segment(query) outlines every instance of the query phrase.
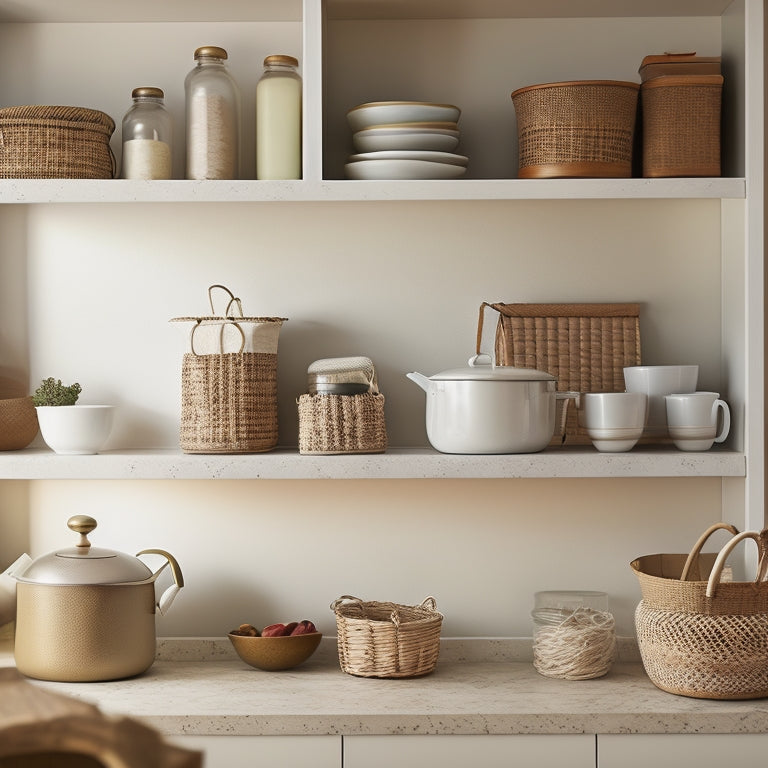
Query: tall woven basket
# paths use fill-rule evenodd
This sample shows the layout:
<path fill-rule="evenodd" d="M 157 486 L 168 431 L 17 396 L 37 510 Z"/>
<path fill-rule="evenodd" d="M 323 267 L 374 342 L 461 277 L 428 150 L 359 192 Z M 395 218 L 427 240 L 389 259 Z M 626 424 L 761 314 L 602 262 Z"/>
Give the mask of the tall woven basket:
<path fill-rule="evenodd" d="M 210 307 L 214 311 L 213 291 L 220 288 L 231 297 L 223 315 L 173 318 L 178 322 L 191 322 L 190 351 L 184 354 L 182 364 L 180 446 L 184 452 L 209 454 L 265 452 L 278 445 L 277 350 L 279 329 L 286 318 L 243 316 L 241 302 L 224 286 L 214 285 L 209 288 Z"/>
<path fill-rule="evenodd" d="M 630 563 L 640 583 L 642 597 L 635 614 L 637 637 L 643 665 L 650 679 L 658 688 L 675 694 L 704 699 L 750 699 L 768 697 L 768 583 L 765 578 L 768 567 L 768 531 L 739 533 L 731 526 L 719 522 L 704 532 L 688 555 L 676 554 L 646 555 Z M 724 582 L 721 577 L 726 560 L 736 546 L 745 539 L 755 540 L 759 551 L 758 573 L 755 582 Z M 716 555 L 700 554 L 702 547 L 709 536 L 718 529 L 725 529 L 734 535 Z"/>
<path fill-rule="evenodd" d="M 443 617 L 437 610 L 435 598 L 428 597 L 418 606 L 403 605 L 390 602 L 363 602 L 360 598 L 344 595 L 330 605 L 336 616 L 339 661 L 342 671 L 355 676 L 385 678 L 404 678 L 426 675 L 435 669 L 439 654 L 440 634 Z"/>
<path fill-rule="evenodd" d="M 115 175 L 116 165 L 109 141 L 116 125 L 110 116 L 97 110 L 72 106 L 35 106 L 8 107 L 0 109 L 0 178 L 55 178 L 78 179 L 108 179 Z"/>

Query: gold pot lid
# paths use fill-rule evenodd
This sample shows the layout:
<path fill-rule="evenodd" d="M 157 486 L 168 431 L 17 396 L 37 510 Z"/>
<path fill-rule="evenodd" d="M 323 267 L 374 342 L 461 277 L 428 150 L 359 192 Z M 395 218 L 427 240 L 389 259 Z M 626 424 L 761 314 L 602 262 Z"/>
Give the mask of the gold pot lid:
<path fill-rule="evenodd" d="M 114 550 L 92 547 L 87 535 L 97 527 L 96 519 L 83 515 L 77 515 L 69 518 L 67 523 L 69 528 L 79 534 L 80 538 L 76 546 L 47 554 L 34 559 L 17 577 L 18 582 L 52 585 L 95 585 L 137 583 L 149 581 L 154 577 L 149 567 L 136 557 Z"/>

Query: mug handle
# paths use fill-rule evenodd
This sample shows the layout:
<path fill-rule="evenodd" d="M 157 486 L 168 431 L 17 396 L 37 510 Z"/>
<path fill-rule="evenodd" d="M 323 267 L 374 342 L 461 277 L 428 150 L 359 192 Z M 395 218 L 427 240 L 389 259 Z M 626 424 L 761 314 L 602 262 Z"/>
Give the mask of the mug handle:
<path fill-rule="evenodd" d="M 717 411 L 719 408 L 722 412 L 722 427 L 714 442 L 721 443 L 727 438 L 730 428 L 730 412 L 729 407 L 725 401 L 718 398 L 713 404 L 712 413 L 712 417 L 715 424 L 717 424 Z"/>

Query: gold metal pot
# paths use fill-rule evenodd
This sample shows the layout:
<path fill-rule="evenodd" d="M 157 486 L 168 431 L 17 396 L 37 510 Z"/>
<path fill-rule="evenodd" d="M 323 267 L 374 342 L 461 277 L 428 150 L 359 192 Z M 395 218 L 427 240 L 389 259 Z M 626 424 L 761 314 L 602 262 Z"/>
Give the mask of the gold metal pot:
<path fill-rule="evenodd" d="M 81 535 L 75 547 L 48 554 L 33 561 L 17 576 L 17 595 L 15 657 L 18 670 L 27 676 L 44 680 L 73 682 L 110 680 L 138 675 L 150 667 L 155 657 L 155 612 L 165 613 L 183 584 L 183 575 L 173 555 L 158 549 L 141 550 L 135 557 L 112 550 L 92 548 L 87 536 L 98 524 L 88 516 L 74 516 L 68 520 L 68 527 Z M 156 602 L 155 580 L 169 564 L 174 582 Z M 154 573 L 138 556 L 149 554 L 161 555 L 166 561 Z"/>

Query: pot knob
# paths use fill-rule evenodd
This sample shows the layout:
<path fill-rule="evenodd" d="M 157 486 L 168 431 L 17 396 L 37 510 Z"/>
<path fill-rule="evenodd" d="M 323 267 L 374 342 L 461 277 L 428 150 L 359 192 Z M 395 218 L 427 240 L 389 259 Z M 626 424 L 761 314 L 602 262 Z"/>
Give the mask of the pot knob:
<path fill-rule="evenodd" d="M 84 515 L 76 515 L 68 519 L 67 524 L 70 529 L 75 532 L 80 534 L 80 539 L 77 544 L 76 547 L 90 548 L 91 544 L 86 536 L 97 527 L 97 521 L 92 517 Z"/>

